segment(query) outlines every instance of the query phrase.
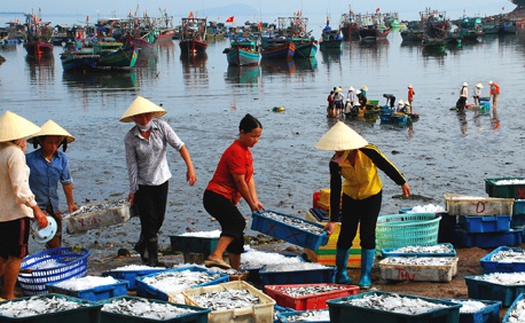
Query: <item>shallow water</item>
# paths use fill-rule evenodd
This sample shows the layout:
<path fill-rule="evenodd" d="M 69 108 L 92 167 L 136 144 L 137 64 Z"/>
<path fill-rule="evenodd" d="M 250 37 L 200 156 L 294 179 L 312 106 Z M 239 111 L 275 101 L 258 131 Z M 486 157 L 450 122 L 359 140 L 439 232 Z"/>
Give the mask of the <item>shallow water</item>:
<path fill-rule="evenodd" d="M 348 121 L 349 125 L 382 150 L 405 174 L 414 194 L 428 199 L 399 200 L 391 197 L 401 194 L 401 190 L 383 174 L 384 196 L 382 214 L 398 213 L 399 208 L 431 203 L 444 204 L 443 193 L 472 194 L 485 196 L 484 178 L 524 176 L 523 149 L 524 130 L 521 93 L 523 81 L 524 31 L 520 30 L 518 34 L 502 37 L 486 35 L 480 43 L 465 44 L 459 49 L 448 49 L 444 55 L 425 54 L 419 45 L 404 45 L 398 32 L 391 33 L 387 40 L 370 46 L 348 41 L 340 54 L 318 52 L 315 60 L 281 64 L 265 62 L 254 68 L 229 68 L 222 50 L 228 46 L 227 40 L 209 44 L 206 60 L 190 62 L 181 60 L 177 41 L 157 47 L 154 55 L 142 60 L 130 74 L 68 75 L 63 73 L 59 57 L 62 48 L 56 47 L 53 59 L 39 62 L 27 58 L 22 45 L 0 47 L 0 54 L 8 60 L 0 66 L 0 111 L 11 110 L 39 124 L 51 118 L 75 136 L 77 140 L 69 146 L 68 154 L 73 169 L 76 204 L 95 203 L 126 197 L 128 190 L 123 139 L 131 124 L 118 123 L 118 119 L 137 95 L 142 95 L 160 104 L 169 111 L 165 118 L 187 145 L 196 168 L 198 181 L 193 188 L 185 183 L 185 166 L 178 154 L 171 150 L 168 156 L 173 174 L 166 219 L 160 237 L 163 248 L 170 246 L 169 236 L 191 230 L 213 230 L 219 228 L 202 207 L 202 195 L 222 152 L 238 135 L 238 123 L 246 113 L 251 113 L 262 122 L 264 129 L 261 141 L 254 147 L 255 177 L 261 202 L 268 209 L 301 217 L 311 205 L 314 191 L 328 186 L 328 160 L 331 153 L 317 150 L 313 146 L 335 121 L 326 119 L 326 96 L 333 86 L 353 87 L 368 86 L 368 98 L 383 101 L 382 93 L 393 93 L 400 99 L 406 100 L 408 82 L 415 88 L 414 111 L 422 117 L 410 127 L 384 125 L 379 122 Z M 123 225 L 76 235 L 65 234 L 65 244 L 80 244 L 100 254 L 114 252 L 121 247 L 131 248 L 138 237 L 139 229 L 138 219 L 134 218 Z M 499 128 L 494 127 L 493 112 L 476 117 L 473 111 L 466 112 L 466 125 L 450 107 L 455 104 L 461 84 L 468 81 L 471 94 L 475 83 L 481 82 L 485 85 L 482 96 L 488 96 L 488 80 L 496 81 L 502 88 L 498 110 Z M 246 204 L 241 201 L 240 208 L 247 217 L 251 214 Z M 274 106 L 283 106 L 287 111 L 280 113 L 271 112 Z M 31 250 L 43 249 L 32 241 Z"/>

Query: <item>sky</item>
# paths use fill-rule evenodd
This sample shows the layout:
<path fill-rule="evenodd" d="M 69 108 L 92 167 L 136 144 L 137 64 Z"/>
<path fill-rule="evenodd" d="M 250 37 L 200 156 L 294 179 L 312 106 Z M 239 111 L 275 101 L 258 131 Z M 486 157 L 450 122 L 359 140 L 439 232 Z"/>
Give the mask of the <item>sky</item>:
<path fill-rule="evenodd" d="M 269 21 L 279 16 L 288 16 L 300 10 L 304 16 L 325 16 L 329 14 L 333 20 L 338 20 L 342 13 L 348 12 L 351 4 L 354 13 L 372 13 L 379 7 L 383 13 L 392 12 L 398 12 L 402 20 L 418 20 L 418 12 L 424 11 L 428 6 L 434 10 L 445 11 L 451 19 L 459 18 L 464 14 L 468 16 L 486 16 L 512 11 L 516 7 L 508 0 L 441 0 L 438 7 L 435 0 L 406 1 L 378 0 L 357 1 L 353 3 L 341 0 L 326 0 L 322 1 L 308 0 L 189 0 L 182 1 L 164 0 L 131 1 L 123 0 L 90 0 L 86 1 L 56 0 L 34 0 L 10 1 L 4 0 L 0 8 L 1 12 L 14 12 L 37 13 L 40 7 L 44 21 L 46 15 L 53 16 L 65 14 L 82 22 L 89 16 L 92 23 L 98 18 L 117 17 L 123 18 L 130 12 L 137 12 L 141 17 L 145 11 L 152 17 L 159 17 L 164 9 L 171 16 L 175 18 L 185 17 L 191 12 L 204 16 L 213 17 L 213 20 L 224 21 L 229 15 L 257 20 Z M 4 19 L 0 19 L 0 25 L 6 23 L 4 14 Z"/>

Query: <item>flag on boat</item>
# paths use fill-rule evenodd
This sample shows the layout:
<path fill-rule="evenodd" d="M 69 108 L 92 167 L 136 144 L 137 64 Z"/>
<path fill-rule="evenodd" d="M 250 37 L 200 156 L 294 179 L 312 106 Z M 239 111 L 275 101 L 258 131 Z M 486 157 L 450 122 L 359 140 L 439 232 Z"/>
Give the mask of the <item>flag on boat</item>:
<path fill-rule="evenodd" d="M 380 8 L 378 8 L 380 7 L 376 8 L 376 13 L 379 13 L 380 12 Z"/>
<path fill-rule="evenodd" d="M 225 22 L 228 23 L 233 23 L 234 21 L 234 16 L 231 16 L 227 18 Z"/>
<path fill-rule="evenodd" d="M 188 18 L 193 18 L 194 16 L 193 12 L 190 12 Z"/>

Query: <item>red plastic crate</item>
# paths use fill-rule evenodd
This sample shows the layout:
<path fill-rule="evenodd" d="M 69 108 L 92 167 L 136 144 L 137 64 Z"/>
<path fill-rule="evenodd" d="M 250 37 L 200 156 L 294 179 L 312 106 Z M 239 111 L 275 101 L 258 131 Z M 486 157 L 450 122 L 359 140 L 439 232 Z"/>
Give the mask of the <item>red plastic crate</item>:
<path fill-rule="evenodd" d="M 297 310 L 305 310 L 324 309 L 329 308 L 325 301 L 332 299 L 344 297 L 359 293 L 359 287 L 354 285 L 336 284 L 323 283 L 319 284 L 295 284 L 277 285 L 266 285 L 264 288 L 265 293 L 274 299 L 279 306 L 290 308 Z M 285 292 L 285 289 L 305 287 L 317 287 L 320 286 L 336 287 L 339 289 L 298 297 L 294 297 Z"/>

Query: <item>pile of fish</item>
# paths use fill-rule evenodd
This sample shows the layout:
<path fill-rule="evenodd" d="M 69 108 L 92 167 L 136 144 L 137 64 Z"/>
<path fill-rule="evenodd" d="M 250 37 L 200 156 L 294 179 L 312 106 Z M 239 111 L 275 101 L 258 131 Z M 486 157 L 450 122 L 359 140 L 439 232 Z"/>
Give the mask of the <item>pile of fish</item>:
<path fill-rule="evenodd" d="M 293 227 L 319 235 L 323 233 L 323 227 L 320 227 L 299 218 L 286 216 L 282 215 L 272 212 L 265 212 L 260 214 L 261 215 L 274 220 L 293 226 Z"/>
<path fill-rule="evenodd" d="M 303 262 L 299 263 L 281 264 L 268 265 L 264 267 L 264 271 L 267 272 L 280 272 L 301 271 L 314 270 L 331 268 L 318 263 L 312 263 Z"/>
<path fill-rule="evenodd" d="M 263 266 L 279 264 L 293 264 L 305 262 L 300 256 L 290 257 L 282 254 L 274 252 L 268 252 L 251 249 L 245 246 L 246 252 L 242 254 L 241 261 L 241 267 L 245 270 L 255 269 L 259 269 L 263 267 Z"/>
<path fill-rule="evenodd" d="M 86 290 L 101 286 L 105 286 L 117 284 L 120 282 L 114 278 L 110 276 L 106 277 L 94 276 L 86 276 L 84 277 L 76 277 L 60 282 L 54 284 L 53 286 L 64 289 L 68 290 L 77 291 Z"/>
<path fill-rule="evenodd" d="M 0 304 L 0 312 L 2 316 L 18 318 L 34 316 L 59 312 L 86 307 L 83 303 L 71 301 L 66 298 L 59 297 L 37 296 L 33 296 L 33 297 L 26 299 L 4 302 Z"/>
<path fill-rule="evenodd" d="M 507 273 L 498 272 L 482 275 L 472 277 L 477 280 L 484 281 L 500 285 L 505 285 L 509 286 L 514 285 L 525 285 L 525 272 L 513 272 Z"/>
<path fill-rule="evenodd" d="M 333 291 L 342 290 L 347 287 L 339 285 L 321 284 L 316 284 L 312 285 L 292 286 L 288 287 L 285 285 L 276 287 L 275 290 L 286 294 L 290 296 L 295 298 L 325 293 Z"/>
<path fill-rule="evenodd" d="M 453 265 L 455 258 L 451 257 L 389 257 L 382 260 L 380 264 L 399 265 L 422 266 L 449 266 Z"/>
<path fill-rule="evenodd" d="M 261 300 L 258 296 L 251 294 L 247 289 L 234 289 L 230 290 L 224 290 L 212 291 L 199 294 L 193 294 L 189 297 L 200 307 L 209 308 L 213 311 L 221 311 L 248 307 L 250 308 L 255 305 L 262 304 Z"/>
<path fill-rule="evenodd" d="M 120 299 L 116 299 L 104 304 L 101 310 L 107 312 L 130 316 L 155 320 L 169 320 L 185 314 L 197 313 L 194 309 L 176 306 L 173 304 L 161 302 L 151 302 L 146 299 L 140 298 L 127 299 L 124 298 Z"/>
<path fill-rule="evenodd" d="M 501 250 L 495 253 L 491 256 L 490 260 L 496 262 L 504 262 L 508 263 L 513 262 L 525 262 L 525 251 L 521 250 L 520 251 L 512 249 L 508 249 L 510 250 Z"/>
<path fill-rule="evenodd" d="M 343 299 L 338 303 L 360 307 L 402 314 L 415 315 L 426 313 L 438 309 L 447 308 L 447 305 L 427 301 L 420 298 L 411 298 L 402 296 L 394 293 L 388 294 L 382 294 L 372 293 L 363 295 L 362 298 Z"/>
<path fill-rule="evenodd" d="M 142 280 L 144 283 L 156 288 L 160 291 L 167 293 L 175 291 L 180 291 L 221 278 L 221 273 L 214 274 L 207 272 L 184 270 L 174 271 L 162 272 L 156 275 L 146 277 Z"/>
<path fill-rule="evenodd" d="M 515 305 L 510 312 L 508 316 L 508 323 L 520 323 L 525 322 L 525 300 L 520 300 L 515 303 Z"/>
<path fill-rule="evenodd" d="M 328 322 L 330 321 L 329 310 L 307 310 L 309 311 L 305 311 L 295 314 L 286 316 L 286 322 Z"/>
<path fill-rule="evenodd" d="M 447 253 L 452 253 L 455 251 L 451 245 L 447 244 L 437 244 L 433 245 L 429 245 L 419 246 L 420 245 L 402 247 L 389 251 L 393 253 L 415 253 L 413 254 L 422 253 L 436 254 Z"/>
<path fill-rule="evenodd" d="M 76 211 L 70 214 L 64 215 L 64 217 L 69 216 L 75 216 L 87 213 L 98 212 L 98 211 L 107 210 L 117 209 L 123 206 L 124 205 L 129 205 L 129 201 L 128 203 L 126 199 L 118 199 L 120 200 L 108 202 L 100 204 L 92 205 L 88 205 L 82 206 Z"/>
<path fill-rule="evenodd" d="M 210 238 L 219 238 L 221 233 L 221 231 L 219 230 L 214 230 L 210 231 L 206 231 L 190 232 L 186 232 L 179 235 L 181 236 L 191 237 Z"/>
<path fill-rule="evenodd" d="M 477 312 L 487 306 L 486 304 L 480 301 L 472 300 L 468 300 L 452 299 L 451 301 L 455 303 L 461 304 L 462 306 L 460 309 L 460 313 L 463 314 L 469 314 Z"/>

